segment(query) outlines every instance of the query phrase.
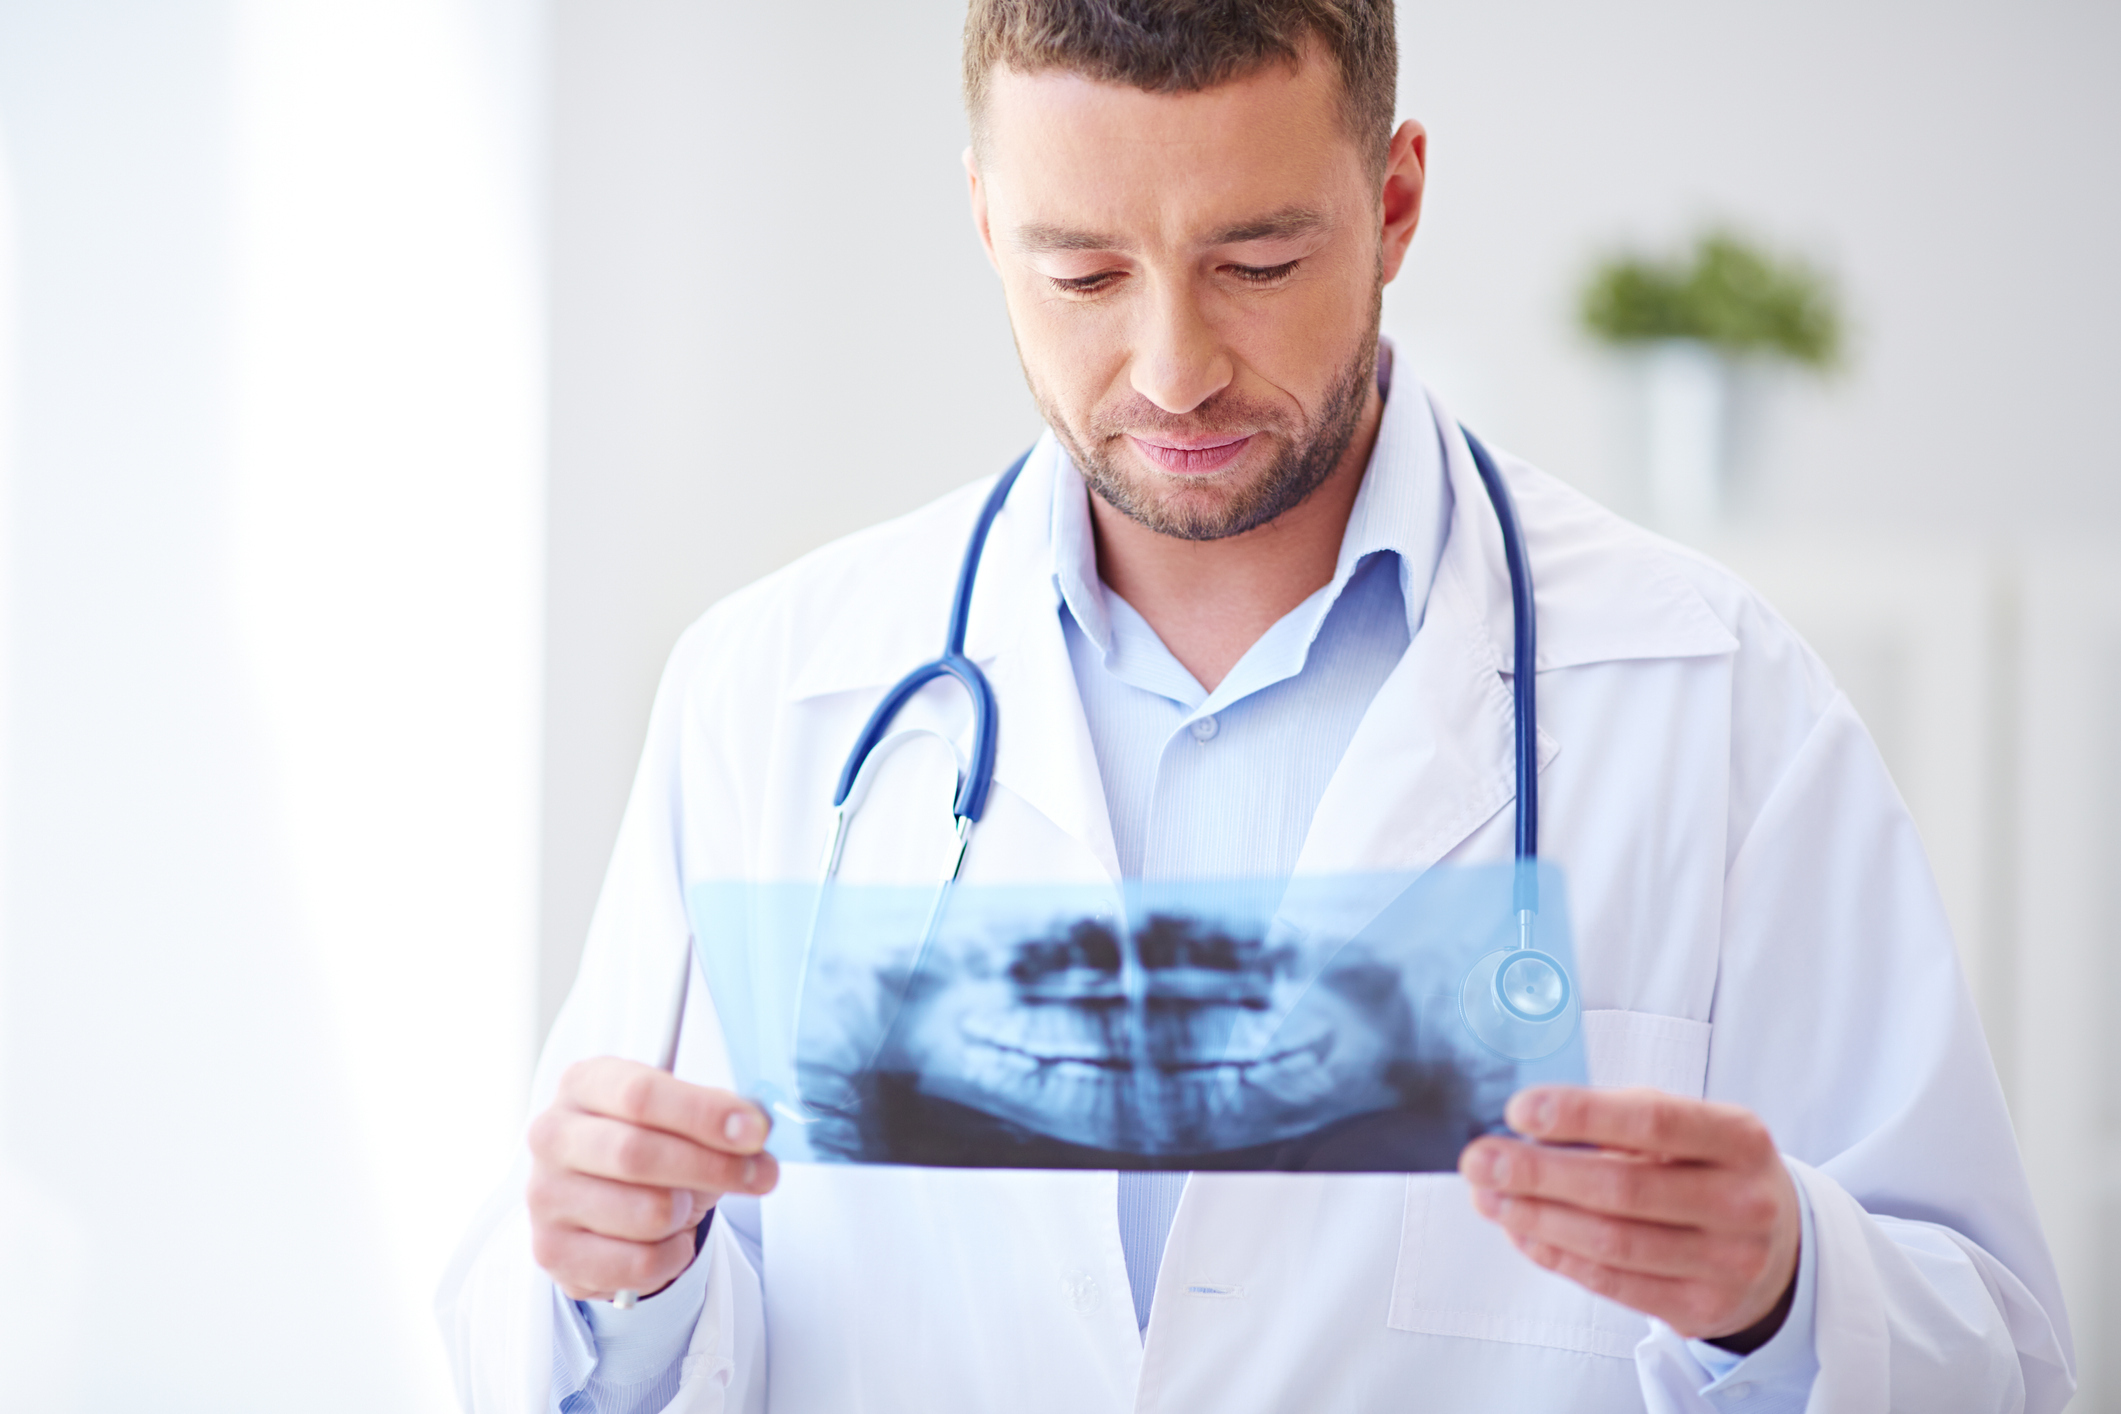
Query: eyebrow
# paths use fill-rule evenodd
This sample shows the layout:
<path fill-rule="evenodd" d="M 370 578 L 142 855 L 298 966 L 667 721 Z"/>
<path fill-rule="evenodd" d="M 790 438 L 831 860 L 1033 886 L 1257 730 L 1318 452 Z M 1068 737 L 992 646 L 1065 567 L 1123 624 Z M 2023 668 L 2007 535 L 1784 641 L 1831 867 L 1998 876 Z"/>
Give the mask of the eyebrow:
<path fill-rule="evenodd" d="M 1125 241 L 1105 233 L 1033 221 L 1016 229 L 1010 243 L 1020 252 L 1030 254 L 1069 251 L 1116 251 L 1128 248 Z M 1291 207 L 1228 227 L 1213 234 L 1205 244 L 1219 246 L 1308 234 L 1328 224 L 1324 214 L 1305 207 Z"/>
<path fill-rule="evenodd" d="M 1122 249 L 1125 243 L 1113 236 L 1048 223 L 1032 222 L 1019 227 L 1012 235 L 1011 242 L 1017 250 L 1026 254 L 1066 251 L 1101 251 Z"/>
<path fill-rule="evenodd" d="M 1311 233 L 1328 224 L 1323 213 L 1304 207 L 1289 207 L 1277 212 L 1227 228 L 1215 235 L 1209 245 L 1227 245 L 1259 240 L 1284 238 Z"/>

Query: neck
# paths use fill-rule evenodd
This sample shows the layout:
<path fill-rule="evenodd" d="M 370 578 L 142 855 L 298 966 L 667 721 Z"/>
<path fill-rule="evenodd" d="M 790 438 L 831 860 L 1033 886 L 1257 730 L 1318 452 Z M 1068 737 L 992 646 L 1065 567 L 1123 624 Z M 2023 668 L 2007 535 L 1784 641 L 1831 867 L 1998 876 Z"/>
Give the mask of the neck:
<path fill-rule="evenodd" d="M 1211 692 L 1248 650 L 1275 623 L 1332 580 L 1352 508 L 1380 426 L 1383 401 L 1372 384 L 1356 431 L 1331 474 L 1308 498 L 1273 521 L 1238 535 L 1211 541 L 1187 541 L 1152 531 L 1110 507 L 1097 495 L 1090 498 L 1100 578 L 1146 620 L 1177 659 Z"/>

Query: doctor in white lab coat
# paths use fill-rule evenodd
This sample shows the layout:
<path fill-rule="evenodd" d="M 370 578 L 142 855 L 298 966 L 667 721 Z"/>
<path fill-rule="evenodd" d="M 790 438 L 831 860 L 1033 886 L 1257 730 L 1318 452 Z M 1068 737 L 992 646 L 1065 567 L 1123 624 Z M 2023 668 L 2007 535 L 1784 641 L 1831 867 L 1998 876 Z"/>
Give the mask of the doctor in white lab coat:
<path fill-rule="evenodd" d="M 813 878 L 829 833 L 834 777 L 881 691 L 938 648 L 961 548 L 989 482 L 819 552 L 713 608 L 674 651 L 582 965 L 536 1074 L 534 1148 L 467 1237 L 439 1304 L 465 1407 L 545 1411 L 567 1301 L 686 1280 L 700 1311 L 671 1376 L 670 1410 L 785 1411 L 1697 1410 L 1800 1406 L 1822 1411 L 2059 1410 L 2072 1385 L 2068 1331 L 1997 1083 L 1917 833 L 1864 729 L 1815 656 L 1742 583 L 1505 456 L 1537 590 L 1542 853 L 1568 872 L 1591 1091 L 1544 1091 L 1511 1110 L 1519 1130 L 1593 1149 L 1480 1141 L 1457 1175 L 1194 1175 L 1172 1221 L 1145 1335 L 1130 1308 L 1112 1175 L 776 1165 L 741 1126 L 718 1011 L 693 956 L 688 884 Z M 1267 621 L 1323 584 L 1379 436 L 1429 438 L 1435 557 L 1417 632 L 1362 716 L 1301 840 L 1297 873 L 1397 870 L 1511 857 L 1510 587 L 1497 525 L 1455 421 L 1406 369 L 1379 374 L 1325 480 L 1265 524 L 1202 540 L 1155 529 L 1159 505 L 1205 516 L 1320 405 L 1336 360 L 1375 341 L 1376 289 L 1398 271 L 1419 215 L 1426 141 L 1406 123 L 1371 155 L 1342 95 L 1360 39 L 1314 32 L 1294 60 L 1270 58 L 1171 92 L 975 22 L 973 204 L 1049 426 L 992 530 L 972 608 L 967 651 L 993 681 L 1003 720 L 994 789 L 963 866 L 967 882 L 1115 880 L 1114 835 L 1055 595 L 1055 504 L 1090 496 L 1100 571 L 1207 681 L 1262 625 L 1188 616 L 1188 589 L 1223 583 Z M 919 693 L 900 720 L 935 737 L 880 764 L 848 848 L 845 878 L 929 880 L 949 847 L 953 754 L 970 748 L 964 695 L 944 684 Z M 1703 1343 L 1762 1323 L 1782 1344 L 1779 1386 Z M 1158 408 L 1130 431 L 1108 409 Z"/>

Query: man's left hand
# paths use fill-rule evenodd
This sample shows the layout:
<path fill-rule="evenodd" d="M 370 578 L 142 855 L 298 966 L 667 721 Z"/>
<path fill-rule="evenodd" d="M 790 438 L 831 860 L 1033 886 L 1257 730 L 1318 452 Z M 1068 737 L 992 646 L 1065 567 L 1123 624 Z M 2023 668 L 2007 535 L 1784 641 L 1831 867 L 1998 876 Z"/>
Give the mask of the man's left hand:
<path fill-rule="evenodd" d="M 1505 1111 L 1508 1124 L 1536 1144 L 1490 1136 L 1468 1145 L 1459 1162 L 1477 1210 L 1502 1226 L 1525 1256 L 1601 1295 L 1664 1321 L 1685 1337 L 1711 1340 L 1749 1330 L 1776 1310 L 1795 1278 L 1802 1224 L 1795 1187 L 1765 1125 L 1744 1107 L 1680 1098 L 1648 1089 L 1609 1091 L 1543 1085 L 1516 1094 Z"/>

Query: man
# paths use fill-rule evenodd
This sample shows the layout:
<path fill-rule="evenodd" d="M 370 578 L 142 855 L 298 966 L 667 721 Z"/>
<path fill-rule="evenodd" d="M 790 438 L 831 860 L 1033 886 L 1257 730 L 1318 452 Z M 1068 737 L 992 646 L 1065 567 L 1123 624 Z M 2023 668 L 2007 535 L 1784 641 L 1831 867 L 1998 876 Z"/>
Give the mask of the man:
<path fill-rule="evenodd" d="M 729 1091 L 717 1006 L 691 962 L 688 884 L 810 878 L 830 830 L 832 776 L 883 688 L 931 653 L 982 486 L 819 553 L 716 607 L 675 651 L 579 980 L 540 1065 L 527 1188 L 504 1193 L 467 1244 L 442 1305 L 467 1406 L 482 1409 L 1792 1409 L 2057 1410 L 2071 1389 L 2068 1335 L 1995 1080 L 1915 834 L 1864 732 L 1813 656 L 1741 584 L 1505 458 L 1538 588 L 1544 853 L 1570 873 L 1591 1080 L 1603 1088 L 1537 1087 L 1512 1100 L 1509 1138 L 1469 1145 L 1455 1177 L 1017 1173 L 775 1164 L 760 1111 Z M 1398 274 L 1421 215 L 1427 141 L 1418 123 L 1393 124 L 1396 61 L 1390 0 L 974 0 L 966 27 L 970 202 L 1047 426 L 989 539 L 968 639 L 1006 720 L 993 799 L 964 867 L 967 880 L 1404 870 L 1509 857 L 1509 603 L 1499 535 L 1455 424 L 1377 338 L 1382 284 Z M 877 784 L 878 838 L 921 858 L 936 796 Z M 938 686 L 910 703 L 907 720 L 964 743 L 963 702 Z"/>

